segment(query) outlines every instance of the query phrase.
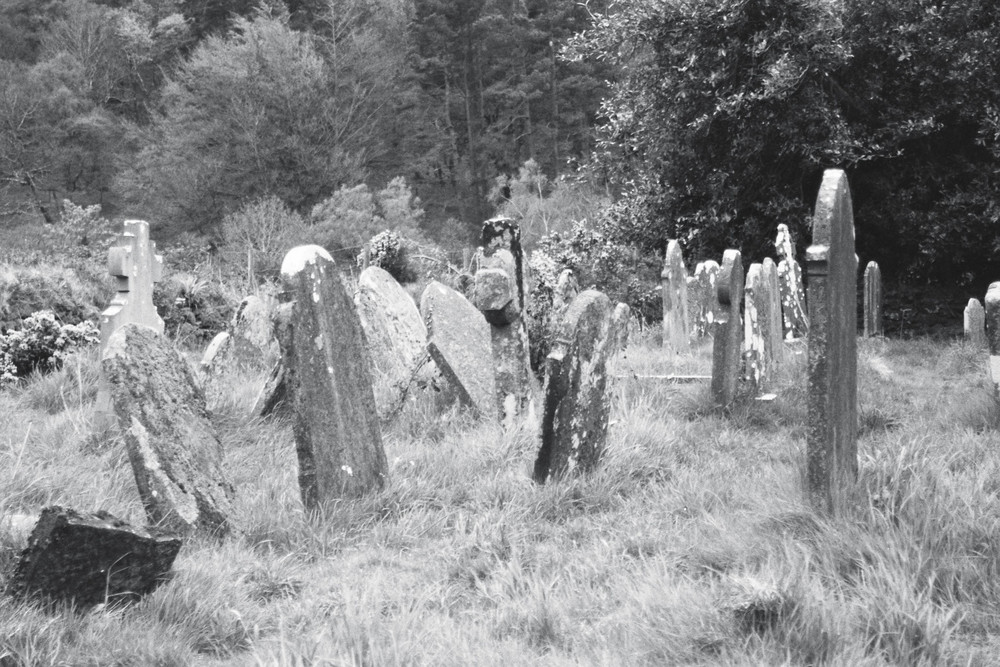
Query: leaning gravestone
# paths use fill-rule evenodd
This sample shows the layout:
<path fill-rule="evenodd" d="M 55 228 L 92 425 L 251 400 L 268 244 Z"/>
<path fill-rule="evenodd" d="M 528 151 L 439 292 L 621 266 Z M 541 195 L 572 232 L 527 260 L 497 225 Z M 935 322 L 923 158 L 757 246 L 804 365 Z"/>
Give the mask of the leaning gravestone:
<path fill-rule="evenodd" d="M 492 358 L 491 336 L 489 326 L 484 317 L 465 297 L 437 281 L 433 281 L 425 288 L 420 301 L 420 310 L 428 330 L 428 351 L 442 373 L 457 391 L 462 403 L 484 416 L 496 415 L 496 386 Z"/>
<path fill-rule="evenodd" d="M 150 521 L 174 532 L 185 533 L 196 529 L 220 535 L 229 531 L 233 491 L 222 468 L 222 448 L 206 409 L 205 399 L 186 361 L 165 338 L 152 329 L 137 324 L 127 324 L 111 335 L 103 355 L 102 368 L 108 382 L 114 411 L 123 434 L 139 493 Z"/>
<path fill-rule="evenodd" d="M 780 260 L 778 264 L 778 274 L 780 286 L 785 332 L 785 338 L 801 338 L 807 334 L 809 326 L 809 320 L 805 308 L 805 294 L 803 289 L 802 272 L 799 264 L 794 255 L 794 247 L 788 227 L 784 224 L 779 224 L 775 247 Z"/>
<path fill-rule="evenodd" d="M 857 259 L 855 251 L 852 203 L 846 174 L 841 170 L 825 170 L 817 199 L 813 221 L 813 243 L 806 252 L 809 281 L 808 389 L 807 480 L 810 499 L 815 507 L 832 511 L 839 503 L 841 485 L 857 477 L 857 410 L 856 291 Z"/>
<path fill-rule="evenodd" d="M 737 381 L 740 374 L 741 346 L 743 331 L 740 318 L 741 302 L 744 291 L 744 276 L 740 250 L 728 249 L 724 253 L 722 266 L 719 271 L 717 281 L 717 298 L 721 307 L 721 314 L 713 324 L 713 355 L 711 389 L 714 401 L 717 405 L 724 406 L 732 402 L 735 395 Z"/>
<path fill-rule="evenodd" d="M 332 500 L 358 496 L 383 486 L 387 482 L 388 470 L 378 420 L 362 329 L 352 297 L 345 288 L 330 255 L 318 245 L 293 247 L 286 255 L 281 266 L 282 291 L 277 319 L 278 338 L 281 348 L 287 399 L 294 415 L 293 430 L 298 458 L 300 491 L 305 508 L 314 509 Z"/>
<path fill-rule="evenodd" d="M 123 223 L 124 231 L 109 250 L 108 263 L 109 272 L 117 280 L 116 294 L 108 308 L 101 314 L 101 350 L 105 349 L 112 334 L 123 325 L 129 323 L 141 324 L 163 334 L 165 324 L 160 317 L 153 302 L 153 285 L 163 278 L 163 257 L 156 254 L 156 244 L 149 239 L 149 224 L 144 220 L 127 220 Z"/>
<path fill-rule="evenodd" d="M 37 597 L 49 600 L 70 601 L 82 608 L 103 603 L 117 603 L 134 601 L 152 590 L 165 580 L 181 547 L 181 540 L 175 536 L 165 536 L 131 526 L 105 512 L 86 514 L 51 505 L 43 510 L 8 584 L 7 592 L 16 597 Z"/>
<path fill-rule="evenodd" d="M 675 354 L 683 353 L 689 351 L 687 300 L 687 272 L 680 246 L 677 240 L 670 240 L 666 251 L 664 267 L 661 274 L 661 280 L 663 315 L 663 345 Z"/>
<path fill-rule="evenodd" d="M 992 282 L 989 287 L 985 299 L 985 330 L 989 351 L 990 373 L 997 395 L 1000 396 L 1000 282 Z"/>
<path fill-rule="evenodd" d="M 776 265 L 771 258 L 765 258 L 762 263 L 763 281 L 763 287 L 767 296 L 768 314 L 765 321 L 770 342 L 771 360 L 776 371 L 785 361 L 785 353 L 779 278 Z"/>
<path fill-rule="evenodd" d="M 370 265 L 360 273 L 355 301 L 372 365 L 372 376 L 376 407 L 380 417 L 384 419 L 396 413 L 402 406 L 410 387 L 420 370 L 430 360 L 426 350 L 427 331 L 416 305 L 411 297 L 387 271 Z"/>
<path fill-rule="evenodd" d="M 981 347 L 986 345 L 985 322 L 985 312 L 982 305 L 978 299 L 971 298 L 966 307 L 963 314 L 963 322 L 964 336 L 967 341 L 973 345 Z"/>
<path fill-rule="evenodd" d="M 585 289 L 571 304 L 562 321 L 559 334 L 546 361 L 546 374 L 540 450 L 534 466 L 534 481 L 543 484 L 550 476 L 590 470 L 597 466 L 605 449 L 610 407 L 606 361 L 612 353 L 613 340 L 611 302 L 602 292 Z"/>
<path fill-rule="evenodd" d="M 863 332 L 865 337 L 883 336 L 883 319 L 882 315 L 883 309 L 882 282 L 879 265 L 875 261 L 871 261 L 867 264 L 864 274 L 864 313 Z"/>

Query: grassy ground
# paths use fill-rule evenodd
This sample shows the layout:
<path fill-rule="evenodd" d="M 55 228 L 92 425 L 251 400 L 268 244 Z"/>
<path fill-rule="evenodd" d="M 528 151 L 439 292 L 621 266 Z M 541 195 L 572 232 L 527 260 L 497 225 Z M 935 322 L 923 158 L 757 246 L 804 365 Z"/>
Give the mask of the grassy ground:
<path fill-rule="evenodd" d="M 53 612 L 0 597 L 0 665 L 570 665 L 583 664 L 806 665 L 992 665 L 1000 651 L 1000 421 L 985 372 L 985 352 L 956 342 L 861 340 L 859 352 L 860 476 L 849 512 L 835 518 L 818 516 L 803 503 L 802 481 L 805 429 L 804 358 L 792 356 L 769 404 L 742 398 L 727 411 L 712 409 L 706 383 L 676 384 L 639 375 L 709 374 L 709 346 L 677 365 L 641 341 L 616 360 L 612 421 L 606 463 L 598 473 L 536 487 L 529 478 L 537 443 L 531 425 L 508 432 L 418 400 L 385 431 L 392 481 L 379 495 L 328 507 L 322 515 L 306 516 L 299 501 L 290 425 L 245 417 L 264 377 L 229 377 L 208 386 L 227 453 L 227 468 L 238 489 L 236 522 L 244 535 L 220 543 L 195 539 L 184 545 L 171 580 L 132 608 Z M 145 521 L 120 437 L 97 426 L 92 406 L 97 371 L 93 358 L 72 359 L 62 370 L 0 395 L 0 513 L 25 512 L 56 502 L 84 510 L 106 509 L 138 524 Z M 9 571 L 24 538 L 7 531 L 0 535 L 0 571 Z"/>

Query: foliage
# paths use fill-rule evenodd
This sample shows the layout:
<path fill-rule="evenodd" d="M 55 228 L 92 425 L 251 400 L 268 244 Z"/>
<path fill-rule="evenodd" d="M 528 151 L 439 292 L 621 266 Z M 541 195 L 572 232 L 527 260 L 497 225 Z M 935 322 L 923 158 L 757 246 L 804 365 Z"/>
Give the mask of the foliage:
<path fill-rule="evenodd" d="M 36 311 L 47 310 L 53 311 L 58 320 L 66 322 L 79 322 L 85 320 L 96 320 L 114 290 L 113 284 L 103 266 L 86 271 L 81 268 L 69 268 L 38 260 L 36 255 L 34 265 L 17 265 L 6 262 L 0 263 L 0 326 L 13 326 Z"/>
<path fill-rule="evenodd" d="M 367 258 L 370 265 L 379 267 L 390 273 L 399 283 L 413 282 L 416 278 L 416 274 L 409 261 L 407 248 L 404 239 L 397 233 L 390 231 L 385 231 L 373 236 L 366 246 Z M 363 260 L 363 256 L 359 255 L 359 263 Z"/>
<path fill-rule="evenodd" d="M 238 210 L 226 216 L 221 227 L 221 258 L 232 270 L 244 266 L 249 280 L 264 279 L 276 279 L 285 253 L 294 246 L 304 243 L 307 236 L 307 226 L 301 215 L 290 209 L 277 196 L 267 196 L 247 203 Z"/>
<path fill-rule="evenodd" d="M 37 311 L 25 319 L 20 329 L 12 330 L 0 334 L 0 385 L 11 383 L 35 370 L 44 372 L 58 368 L 64 356 L 77 348 L 98 343 L 100 339 L 100 331 L 92 322 L 85 320 L 77 324 L 61 324 L 52 311 Z"/>
<path fill-rule="evenodd" d="M 166 332 L 177 339 L 192 340 L 201 346 L 227 327 L 237 306 L 237 299 L 232 293 L 219 283 L 191 273 L 177 273 L 154 285 L 153 302 L 164 323 Z"/>

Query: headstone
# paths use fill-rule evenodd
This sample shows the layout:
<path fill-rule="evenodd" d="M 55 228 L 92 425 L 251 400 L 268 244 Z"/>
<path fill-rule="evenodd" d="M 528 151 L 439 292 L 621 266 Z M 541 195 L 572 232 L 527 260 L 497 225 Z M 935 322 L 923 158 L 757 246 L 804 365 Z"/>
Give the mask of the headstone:
<path fill-rule="evenodd" d="M 160 333 L 164 332 L 164 323 L 153 302 L 153 285 L 163 278 L 163 257 L 156 254 L 156 244 L 149 239 L 149 224 L 144 220 L 125 220 L 123 233 L 109 250 L 108 263 L 109 273 L 116 278 L 116 294 L 108 308 L 101 314 L 101 350 L 105 349 L 112 333 L 125 324 L 134 323 L 149 327 Z"/>
<path fill-rule="evenodd" d="M 968 303 L 964 311 L 963 324 L 965 338 L 973 345 L 981 347 L 986 345 L 985 322 L 985 311 L 978 299 L 971 298 Z"/>
<path fill-rule="evenodd" d="M 864 274 L 864 313 L 863 332 L 865 337 L 883 336 L 883 301 L 881 272 L 878 264 L 874 261 L 870 261 L 867 265 Z"/>
<path fill-rule="evenodd" d="M 630 329 L 632 325 L 632 315 L 630 307 L 625 303 L 619 302 L 615 307 L 612 313 L 612 329 L 614 336 L 613 341 L 612 352 L 623 351 L 627 348 L 630 336 Z"/>
<path fill-rule="evenodd" d="M 35 597 L 55 601 L 70 601 L 83 608 L 97 604 L 133 601 L 148 593 L 165 580 L 181 547 L 181 540 L 175 536 L 165 536 L 131 526 L 106 512 L 87 514 L 51 505 L 43 510 L 8 584 L 8 592 L 15 597 Z"/>
<path fill-rule="evenodd" d="M 677 354 L 687 352 L 689 348 L 687 328 L 688 324 L 687 305 L 687 272 L 679 242 L 671 239 L 666 250 L 664 267 L 661 274 L 663 314 L 663 346 Z"/>
<path fill-rule="evenodd" d="M 546 361 L 546 374 L 540 450 L 534 468 L 534 480 L 542 484 L 551 476 L 591 470 L 598 465 L 605 449 L 610 407 L 606 362 L 612 351 L 613 340 L 611 303 L 604 294 L 595 290 L 584 290 L 571 304 L 562 321 L 559 335 Z"/>
<path fill-rule="evenodd" d="M 810 498 L 815 507 L 832 511 L 839 503 L 841 485 L 857 477 L 857 334 L 856 287 L 857 263 L 851 195 L 846 175 L 842 170 L 831 169 L 825 171 L 818 195 L 813 220 L 813 242 L 806 254 L 809 277 L 808 390 L 807 481 Z"/>
<path fill-rule="evenodd" d="M 778 264 L 778 273 L 781 295 L 785 334 L 785 339 L 801 338 L 807 334 L 809 326 L 809 320 L 805 308 L 805 294 L 803 289 L 802 272 L 799 264 L 794 255 L 794 247 L 788 227 L 784 224 L 779 224 L 775 247 L 780 260 Z"/>
<path fill-rule="evenodd" d="M 344 286 L 330 255 L 318 245 L 293 247 L 286 255 L 281 266 L 282 291 L 277 319 L 287 400 L 294 416 L 293 429 L 299 465 L 299 483 L 304 507 L 314 509 L 332 500 L 359 496 L 383 486 L 387 482 L 388 468 L 381 436 L 362 329 L 352 296 Z"/>
<path fill-rule="evenodd" d="M 484 416 L 494 416 L 496 412 L 496 385 L 492 360 L 491 333 L 486 319 L 465 297 L 437 281 L 433 281 L 425 288 L 420 301 L 420 310 L 428 330 L 428 350 L 432 358 L 448 381 L 457 391 L 462 403 Z"/>
<path fill-rule="evenodd" d="M 989 287 L 985 299 L 985 329 L 990 358 L 990 374 L 998 396 L 1000 396 L 1000 282 L 992 282 Z"/>
<path fill-rule="evenodd" d="M 779 279 L 776 264 L 771 258 L 765 258 L 762 263 L 763 279 L 763 285 L 767 295 L 768 314 L 765 320 L 768 337 L 770 341 L 771 357 L 775 371 L 785 362 L 785 352 Z"/>
<path fill-rule="evenodd" d="M 402 406 L 409 390 L 417 375 L 429 360 L 426 348 L 427 331 L 416 305 L 410 296 L 388 272 L 378 267 L 371 266 L 361 271 L 355 301 L 372 367 L 372 379 L 376 406 L 379 416 L 384 419 L 396 413 Z"/>
<path fill-rule="evenodd" d="M 219 362 L 224 355 L 231 342 L 231 334 L 225 331 L 217 334 L 206 348 L 199 363 L 199 370 L 205 373 L 211 373 L 217 370 Z"/>
<path fill-rule="evenodd" d="M 771 367 L 769 334 L 766 330 L 769 304 L 768 305 L 762 265 L 754 262 L 750 267 L 746 276 L 744 292 L 744 334 L 745 366 L 747 378 L 760 393 L 766 389 L 770 380 Z"/>
<path fill-rule="evenodd" d="M 744 275 L 740 250 L 729 249 L 724 252 L 723 262 L 717 277 L 717 296 L 722 312 L 713 324 L 713 354 L 711 391 L 716 405 L 725 406 L 732 402 L 735 395 L 737 382 L 740 375 L 741 345 L 743 330 L 740 317 L 741 301 L 744 291 Z"/>
<path fill-rule="evenodd" d="M 232 344 L 229 354 L 237 367 L 261 370 L 271 368 L 280 355 L 280 349 L 276 338 L 271 316 L 277 305 L 273 296 L 268 294 L 246 296 L 235 310 L 230 326 Z"/>
<path fill-rule="evenodd" d="M 102 359 L 102 370 L 107 378 L 114 411 L 123 434 L 141 500 L 151 522 L 173 532 L 184 534 L 195 529 L 221 536 L 230 530 L 231 502 L 234 492 L 222 468 L 222 448 L 206 408 L 204 396 L 183 356 L 162 336 L 152 329 L 137 324 L 127 324 L 114 333 L 109 340 Z"/>
<path fill-rule="evenodd" d="M 721 312 L 717 297 L 716 284 L 719 268 L 719 264 L 712 259 L 697 263 L 693 278 L 688 284 L 690 330 L 692 338 L 699 339 L 711 335 L 713 323 Z"/>

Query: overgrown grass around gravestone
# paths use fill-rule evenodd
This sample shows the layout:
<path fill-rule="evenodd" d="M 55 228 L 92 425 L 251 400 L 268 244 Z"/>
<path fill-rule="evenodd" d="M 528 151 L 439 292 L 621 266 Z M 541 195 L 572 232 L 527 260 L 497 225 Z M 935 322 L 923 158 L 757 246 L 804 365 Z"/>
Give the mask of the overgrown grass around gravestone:
<path fill-rule="evenodd" d="M 383 435 L 392 478 L 381 492 L 307 513 L 301 507 L 291 426 L 286 420 L 247 416 L 265 377 L 240 370 L 205 383 L 226 453 L 226 467 L 237 490 L 234 521 L 242 533 L 222 542 L 194 539 L 183 546 L 171 580 L 132 608 L 90 611 L 48 610 L 0 597 L 0 660 L 15 664 L 390 665 L 763 664 L 993 664 L 1000 642 L 1000 420 L 985 370 L 985 352 L 960 343 L 859 341 L 860 473 L 848 511 L 837 517 L 818 516 L 804 503 L 801 482 L 806 419 L 804 347 L 786 363 L 766 403 L 745 392 L 725 410 L 713 407 L 707 382 L 675 382 L 649 376 L 710 374 L 710 348 L 700 348 L 678 362 L 640 340 L 612 364 L 615 379 L 608 455 L 598 472 L 537 487 L 529 480 L 536 446 L 532 424 L 506 431 L 441 405 L 438 397 L 416 394 Z M 56 372 L 0 394 L 0 515 L 34 511 L 51 502 L 86 510 L 106 509 L 140 525 L 144 519 L 120 436 L 94 419 L 96 359 L 82 354 Z M 23 539 L 0 525 L 0 587 Z"/>

